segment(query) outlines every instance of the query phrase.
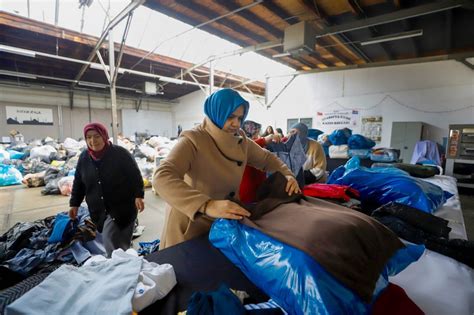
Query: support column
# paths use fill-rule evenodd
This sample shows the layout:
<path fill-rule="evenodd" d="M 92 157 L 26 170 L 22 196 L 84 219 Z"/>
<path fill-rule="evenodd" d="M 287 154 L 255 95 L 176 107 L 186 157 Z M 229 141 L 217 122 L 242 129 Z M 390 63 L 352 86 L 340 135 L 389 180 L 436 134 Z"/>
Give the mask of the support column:
<path fill-rule="evenodd" d="M 118 131 L 117 110 L 116 93 L 116 89 L 115 82 L 116 81 L 112 80 L 110 86 L 111 101 L 112 121 L 112 130 L 113 144 L 117 144 Z M 115 62 L 113 34 L 113 29 L 110 29 L 108 34 L 109 38 L 109 65 L 110 77 L 113 78 L 115 73 Z"/>

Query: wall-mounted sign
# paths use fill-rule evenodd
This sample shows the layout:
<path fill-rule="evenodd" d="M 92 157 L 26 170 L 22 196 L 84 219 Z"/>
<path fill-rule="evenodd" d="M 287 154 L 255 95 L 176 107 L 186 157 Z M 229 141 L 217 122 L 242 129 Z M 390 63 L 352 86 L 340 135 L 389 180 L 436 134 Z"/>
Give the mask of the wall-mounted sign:
<path fill-rule="evenodd" d="M 352 129 L 357 126 L 359 114 L 358 110 L 335 110 L 333 111 L 321 112 L 317 112 L 316 119 L 316 128 L 323 130 L 348 128 Z"/>
<path fill-rule="evenodd" d="M 14 125 L 53 125 L 54 122 L 53 117 L 53 113 L 52 109 L 42 108 L 18 107 L 10 106 L 6 106 L 6 120 L 7 124 Z"/>

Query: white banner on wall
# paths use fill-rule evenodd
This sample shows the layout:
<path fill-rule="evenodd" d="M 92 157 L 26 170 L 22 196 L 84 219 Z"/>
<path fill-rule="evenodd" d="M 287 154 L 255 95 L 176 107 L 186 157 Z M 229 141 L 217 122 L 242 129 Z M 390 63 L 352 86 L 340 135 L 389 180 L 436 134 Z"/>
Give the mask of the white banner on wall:
<path fill-rule="evenodd" d="M 358 124 L 359 116 L 359 112 L 356 110 L 333 110 L 335 111 L 317 112 L 316 119 L 316 128 L 323 130 L 327 130 L 347 128 L 354 129 Z"/>
<path fill-rule="evenodd" d="M 6 120 L 7 124 L 16 125 L 53 125 L 53 113 L 52 109 L 44 108 L 17 107 L 11 106 L 6 106 Z"/>

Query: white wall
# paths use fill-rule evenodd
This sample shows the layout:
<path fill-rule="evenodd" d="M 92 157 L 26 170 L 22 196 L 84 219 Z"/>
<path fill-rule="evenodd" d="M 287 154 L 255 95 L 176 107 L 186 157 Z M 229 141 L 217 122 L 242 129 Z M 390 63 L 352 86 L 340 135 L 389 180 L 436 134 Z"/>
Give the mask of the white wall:
<path fill-rule="evenodd" d="M 126 136 L 130 136 L 135 134 L 135 132 L 146 132 L 153 135 L 158 135 L 167 137 L 171 137 L 173 133 L 172 128 L 172 111 L 142 110 L 137 111 L 132 109 L 122 109 L 123 134 Z"/>
<path fill-rule="evenodd" d="M 82 132 L 84 125 L 92 121 L 102 122 L 108 129 L 111 136 L 111 102 L 108 94 L 102 94 L 94 93 L 90 95 L 91 110 L 88 109 L 89 104 L 87 95 L 85 91 L 75 91 L 74 96 L 74 105 L 71 110 L 69 103 L 69 96 L 68 91 L 48 89 L 35 86 L 13 86 L 1 84 L 0 89 L 0 136 L 7 136 L 10 130 L 15 129 L 21 132 L 26 139 L 43 138 L 48 136 L 62 140 L 66 137 L 79 138 L 83 136 Z M 119 131 L 133 134 L 135 128 L 139 131 L 149 130 L 161 134 L 171 134 L 172 118 L 171 108 L 172 104 L 146 99 L 142 101 L 141 108 L 137 115 L 135 111 L 135 99 L 117 97 Z M 40 126 L 6 125 L 5 106 L 19 106 L 45 108 L 51 108 L 53 112 L 53 126 Z M 122 117 L 122 110 L 127 111 L 126 117 Z"/>
<path fill-rule="evenodd" d="M 371 68 L 303 75 L 296 78 L 267 111 L 251 111 L 250 116 L 264 125 L 269 124 L 286 129 L 286 119 L 291 118 L 312 117 L 314 125 L 317 111 L 356 109 L 360 111 L 360 116 L 383 115 L 382 146 L 389 146 L 392 122 L 397 121 L 421 121 L 430 125 L 429 133 L 425 137 L 442 143 L 442 138 L 447 136 L 449 124 L 462 123 L 474 123 L 474 71 L 455 61 L 436 62 L 376 68 Z M 283 86 L 289 81 L 290 77 L 270 79 L 268 94 L 270 101 L 278 94 Z M 358 127 L 353 129 L 357 133 L 360 123 Z M 322 130 L 328 133 L 332 130 Z"/>

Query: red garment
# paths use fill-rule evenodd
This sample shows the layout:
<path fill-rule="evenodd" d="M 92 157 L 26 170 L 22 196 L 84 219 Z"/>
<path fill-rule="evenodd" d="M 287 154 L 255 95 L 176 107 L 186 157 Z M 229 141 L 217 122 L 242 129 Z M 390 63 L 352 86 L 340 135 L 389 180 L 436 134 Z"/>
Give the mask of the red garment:
<path fill-rule="evenodd" d="M 350 198 L 354 198 L 358 199 L 360 195 L 358 191 L 348 186 L 343 185 L 331 184 L 325 184 L 315 183 L 305 186 L 303 189 L 303 194 L 306 196 L 321 198 L 336 199 L 342 200 L 348 202 Z"/>
<path fill-rule="evenodd" d="M 425 313 L 411 300 L 403 289 L 395 284 L 390 283 L 387 287 L 380 295 L 375 302 L 372 309 L 372 315 L 420 315 Z"/>
<path fill-rule="evenodd" d="M 88 131 L 93 130 L 97 132 L 102 138 L 105 144 L 105 145 L 102 150 L 98 151 L 95 151 L 91 149 L 88 144 L 88 152 L 91 157 L 95 160 L 100 160 L 104 155 L 108 148 L 109 148 L 110 144 L 108 140 L 108 134 L 107 130 L 105 126 L 99 123 L 88 123 L 84 128 L 84 137 L 86 140 L 86 135 Z"/>
<path fill-rule="evenodd" d="M 240 201 L 244 203 L 251 203 L 256 201 L 256 192 L 259 186 L 265 181 L 266 177 L 266 173 L 248 165 L 245 168 L 241 182 L 239 190 Z M 253 141 L 263 148 L 266 144 L 265 138 L 260 138 Z"/>

